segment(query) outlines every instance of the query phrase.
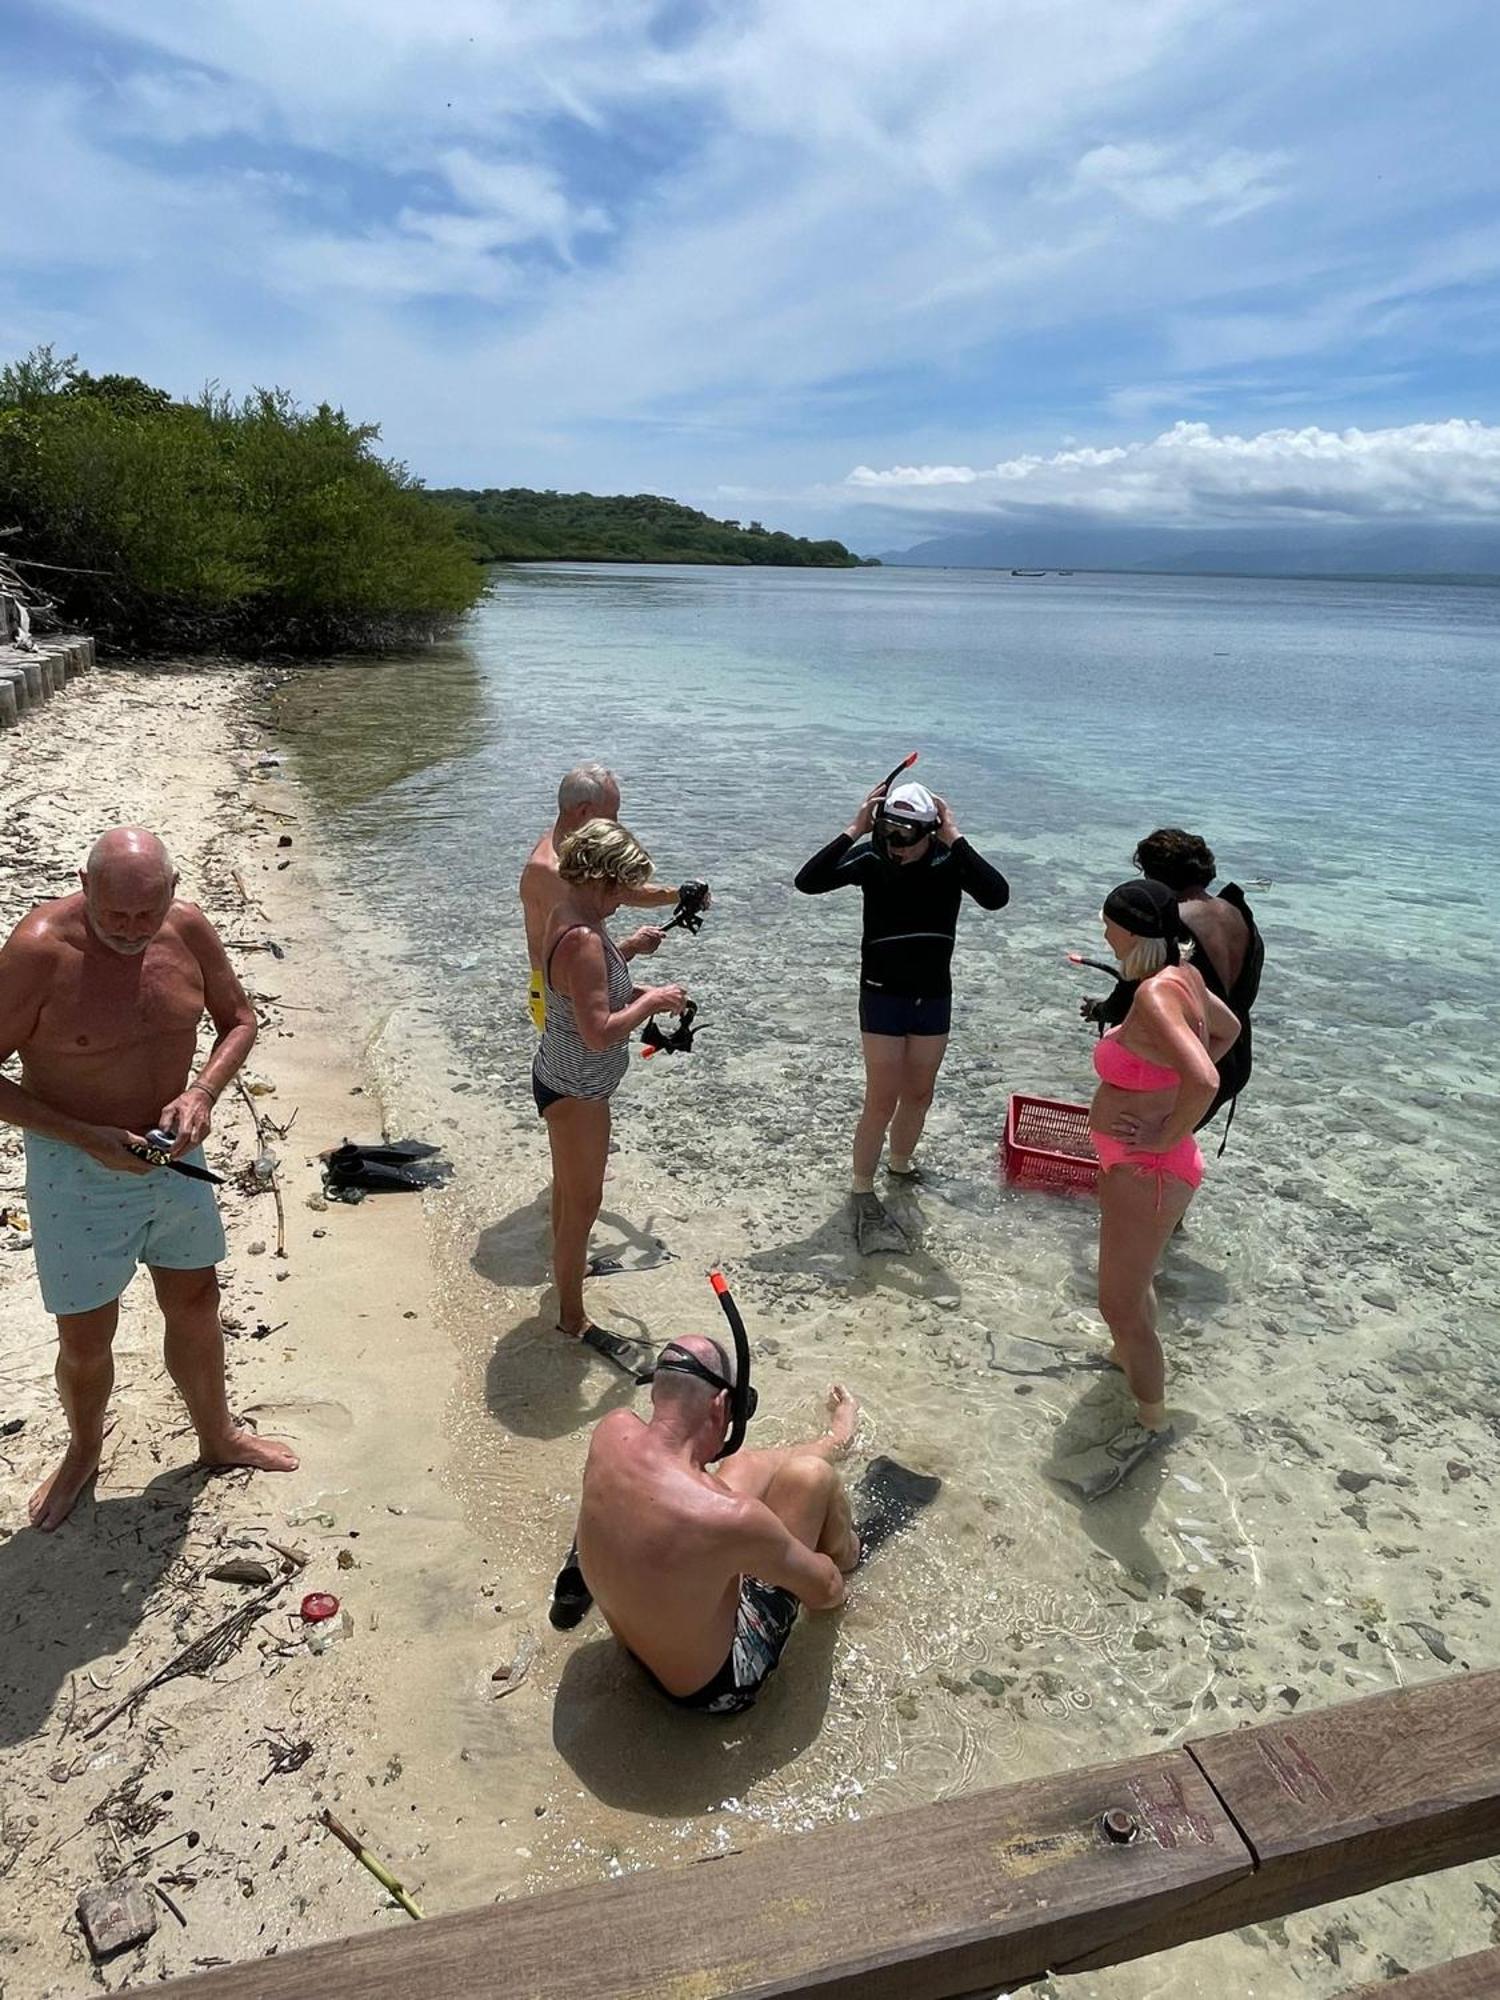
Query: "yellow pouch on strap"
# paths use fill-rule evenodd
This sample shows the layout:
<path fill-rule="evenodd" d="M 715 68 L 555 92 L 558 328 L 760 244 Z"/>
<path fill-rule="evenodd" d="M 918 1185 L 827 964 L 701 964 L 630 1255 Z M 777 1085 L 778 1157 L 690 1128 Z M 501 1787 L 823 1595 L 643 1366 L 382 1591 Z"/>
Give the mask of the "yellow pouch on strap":
<path fill-rule="evenodd" d="M 539 1034 L 545 1029 L 545 994 L 542 971 L 537 967 L 531 967 L 528 994 L 528 1011 L 534 1027 Z"/>

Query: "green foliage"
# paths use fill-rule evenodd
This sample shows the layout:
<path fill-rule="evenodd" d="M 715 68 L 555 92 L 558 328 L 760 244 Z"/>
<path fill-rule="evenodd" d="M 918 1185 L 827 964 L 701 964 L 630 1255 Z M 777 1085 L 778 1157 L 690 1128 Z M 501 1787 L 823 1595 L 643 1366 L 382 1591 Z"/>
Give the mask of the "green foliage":
<path fill-rule="evenodd" d="M 213 389 L 186 405 L 132 376 L 91 376 L 43 347 L 0 370 L 0 528 L 18 530 L 5 544 L 19 558 L 59 566 L 43 573 L 69 619 L 119 647 L 241 652 L 337 650 L 394 643 L 442 624 L 474 603 L 484 582 L 452 512 L 432 504 L 402 467 L 375 456 L 377 432 L 325 404 L 308 413 L 281 391 L 258 391 L 237 403 Z"/>
<path fill-rule="evenodd" d="M 758 522 L 720 521 L 668 499 L 648 494 L 609 497 L 518 489 L 451 489 L 434 492 L 432 500 L 455 509 L 476 555 L 483 561 L 608 561 L 856 567 L 861 561 L 837 540 L 813 541 L 767 530 Z"/>

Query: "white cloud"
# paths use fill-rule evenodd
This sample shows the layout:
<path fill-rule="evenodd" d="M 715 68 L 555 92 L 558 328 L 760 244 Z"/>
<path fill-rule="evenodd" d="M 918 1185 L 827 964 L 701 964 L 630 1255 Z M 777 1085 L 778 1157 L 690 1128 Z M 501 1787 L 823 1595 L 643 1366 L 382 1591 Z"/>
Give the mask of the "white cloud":
<path fill-rule="evenodd" d="M 393 449 L 434 478 L 558 477 L 705 492 L 720 481 L 796 490 L 829 464 L 928 465 L 926 504 L 1003 485 L 969 465 L 1106 421 L 1138 434 L 1175 416 L 1230 413 L 1242 431 L 1294 411 L 1343 418 L 1340 384 L 1398 378 L 1411 347 L 1438 345 L 1464 312 L 1475 350 L 1496 339 L 1479 314 L 1500 277 L 1478 193 L 1493 173 L 1487 136 L 1464 154 L 1451 89 L 1407 97 L 1401 38 L 1441 40 L 1415 13 L 1390 11 L 1375 25 L 1349 0 L 1305 30 L 1325 57 L 1356 33 L 1384 50 L 1387 121 L 1400 86 L 1401 145 L 1377 121 L 1375 60 L 1360 94 L 1320 83 L 1291 0 L 1247 12 L 1222 0 L 830 0 L 443 0 L 214 0 L 53 0 L 81 47 L 68 89 L 15 92 L 17 132 L 0 154 L 0 340 L 34 339 L 41 298 L 92 367 L 127 363 L 173 388 L 272 380 L 383 419 Z M 1422 227 L 1393 249 L 1388 223 L 1421 183 Z M 1292 362 L 1305 398 L 1280 401 Z"/>
<path fill-rule="evenodd" d="M 856 467 L 846 479 L 852 493 L 890 505 L 1012 517 L 1041 513 L 1159 526 L 1289 520 L 1328 522 L 1500 520 L 1500 427 L 1457 418 L 1383 429 L 1276 429 L 1249 436 L 1216 433 L 1205 423 L 1180 422 L 1150 441 L 1020 456 L 982 469 L 950 465 Z"/>

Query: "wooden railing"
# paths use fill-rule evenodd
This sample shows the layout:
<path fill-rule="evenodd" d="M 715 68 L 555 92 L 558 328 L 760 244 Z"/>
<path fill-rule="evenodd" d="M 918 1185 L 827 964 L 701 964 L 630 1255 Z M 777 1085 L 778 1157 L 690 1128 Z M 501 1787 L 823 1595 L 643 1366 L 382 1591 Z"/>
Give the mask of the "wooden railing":
<path fill-rule="evenodd" d="M 1071 1772 L 756 1846 L 715 1862 L 644 1873 L 332 1943 L 152 1989 L 180 2000 L 474 2000 L 481 1995 L 543 2000 L 709 2000 L 812 1992 L 829 2000 L 971 2000 L 1044 1973 L 1095 1969 L 1405 1878 L 1500 1853 L 1500 1672 L 1471 1675 L 1209 1737 L 1139 1760 Z M 1489 1995 L 1500 1987 L 1418 1983 L 1412 1996 Z"/>

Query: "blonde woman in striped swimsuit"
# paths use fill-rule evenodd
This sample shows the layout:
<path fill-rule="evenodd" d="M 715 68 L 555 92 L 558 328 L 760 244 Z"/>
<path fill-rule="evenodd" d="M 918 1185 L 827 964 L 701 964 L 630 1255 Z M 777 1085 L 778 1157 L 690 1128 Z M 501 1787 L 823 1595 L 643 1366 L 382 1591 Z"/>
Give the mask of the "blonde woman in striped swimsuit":
<path fill-rule="evenodd" d="M 617 943 L 607 935 L 606 922 L 653 871 L 650 857 L 625 827 L 595 818 L 567 837 L 558 852 L 561 894 L 549 920 L 543 944 L 545 1025 L 533 1066 L 533 1090 L 538 1111 L 547 1123 L 553 1168 L 551 1200 L 552 1258 L 559 1310 L 559 1330 L 590 1345 L 632 1373 L 641 1358 L 632 1344 L 591 1323 L 582 1298 L 590 1233 L 600 1208 L 611 1127 L 610 1099 L 627 1071 L 630 1036 L 653 1014 L 681 1014 L 687 998 L 680 984 L 641 989 L 632 981 L 627 961 L 657 949 L 661 931 L 646 926 Z"/>

